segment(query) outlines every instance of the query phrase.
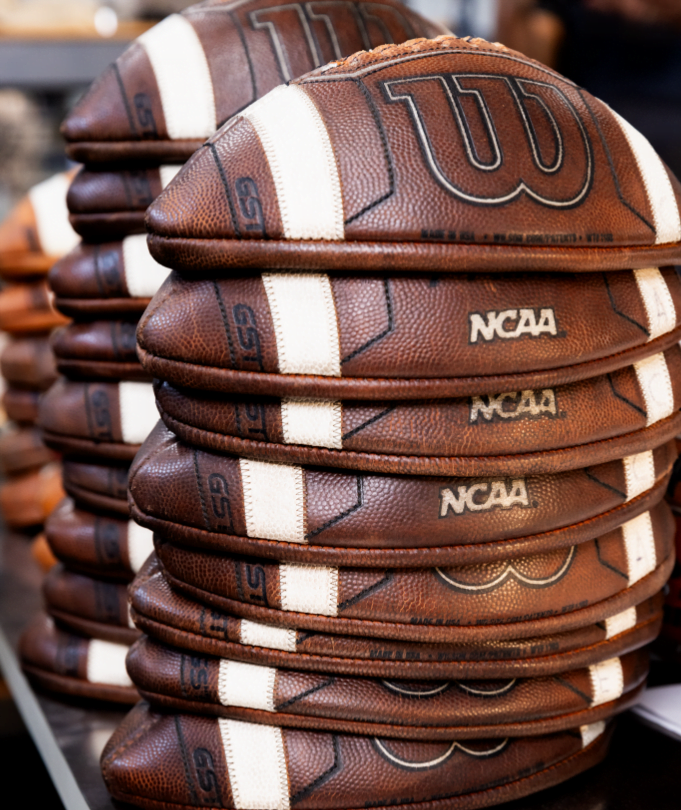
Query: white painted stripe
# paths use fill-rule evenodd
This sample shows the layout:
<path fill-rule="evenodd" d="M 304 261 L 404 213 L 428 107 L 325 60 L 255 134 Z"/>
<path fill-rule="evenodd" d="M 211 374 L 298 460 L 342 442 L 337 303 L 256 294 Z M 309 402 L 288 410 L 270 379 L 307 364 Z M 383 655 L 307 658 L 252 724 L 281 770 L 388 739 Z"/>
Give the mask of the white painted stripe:
<path fill-rule="evenodd" d="M 297 444 L 338 449 L 342 449 L 342 408 L 340 402 L 309 401 L 293 400 L 281 400 L 281 415 L 284 438 L 284 442 L 288 444 Z"/>
<path fill-rule="evenodd" d="M 240 625 L 240 640 L 242 644 L 280 650 L 290 652 L 295 652 L 296 646 L 296 631 L 294 630 L 257 623 L 242 619 Z"/>
<path fill-rule="evenodd" d="M 179 172 L 183 165 L 184 164 L 175 164 L 173 165 L 161 165 L 159 168 L 162 190 L 166 188 Z"/>
<path fill-rule="evenodd" d="M 634 270 L 637 285 L 647 314 L 649 327 L 649 341 L 654 339 L 673 330 L 676 326 L 676 313 L 674 303 L 663 275 L 658 268 L 646 268 L 644 269 Z"/>
<path fill-rule="evenodd" d="M 343 204 L 339 174 L 333 149 L 326 126 L 314 103 L 303 89 L 295 85 L 277 87 L 241 113 L 253 125 L 265 152 L 274 181 L 285 239 L 343 240 L 344 236 Z"/>
<path fill-rule="evenodd" d="M 615 112 L 611 110 L 623 131 L 634 154 L 652 211 L 654 225 L 656 233 L 655 244 L 677 242 L 681 240 L 681 219 L 675 195 L 669 177 L 661 160 L 647 139 L 630 124 Z"/>
<path fill-rule="evenodd" d="M 647 418 L 646 425 L 649 426 L 672 415 L 674 411 L 674 395 L 670 376 L 664 355 L 659 353 L 633 364 L 635 371 L 645 402 Z"/>
<path fill-rule="evenodd" d="M 592 724 L 580 726 L 580 730 L 583 748 L 585 748 L 603 734 L 606 726 L 605 721 L 599 721 Z"/>
<path fill-rule="evenodd" d="M 231 660 L 221 659 L 219 664 L 218 689 L 220 702 L 226 706 L 235 706 L 274 712 L 274 688 L 276 673 L 275 668 L 250 664 Z"/>
<path fill-rule="evenodd" d="M 126 381 L 119 383 L 119 402 L 122 436 L 125 444 L 142 444 L 159 420 L 152 383 Z"/>
<path fill-rule="evenodd" d="M 606 639 L 610 639 L 634 627 L 637 622 L 637 616 L 636 607 L 631 607 L 624 611 L 606 619 L 605 621 L 606 629 Z"/>
<path fill-rule="evenodd" d="M 155 261 L 149 252 L 147 245 L 147 238 L 145 234 L 124 237 L 122 246 L 124 273 L 127 289 L 131 297 L 151 298 L 163 283 L 170 272 L 168 268 L 161 265 Z"/>
<path fill-rule="evenodd" d="M 623 463 L 625 475 L 627 502 L 652 488 L 655 483 L 655 469 L 654 458 L 652 450 L 648 450 L 641 453 L 623 458 Z"/>
<path fill-rule="evenodd" d="M 112 643 L 96 639 L 91 639 L 88 644 L 86 678 L 90 683 L 100 683 L 119 686 L 133 686 L 125 666 L 125 660 L 129 647 L 125 645 Z"/>
<path fill-rule="evenodd" d="M 247 531 L 247 535 L 251 537 L 297 543 L 305 543 L 304 494 L 303 469 L 298 466 L 282 465 L 245 459 L 241 458 L 240 465 Z"/>
<path fill-rule="evenodd" d="M 288 810 L 289 806 L 288 778 L 282 729 L 278 727 L 248 723 L 219 717 L 218 722 L 224 750 L 232 795 L 236 810 Z"/>
<path fill-rule="evenodd" d="M 623 670 L 620 659 L 616 657 L 590 666 L 589 673 L 592 690 L 592 697 L 591 706 L 594 707 L 618 699 L 622 694 L 624 686 Z"/>
<path fill-rule="evenodd" d="M 128 627 L 132 629 L 136 629 L 136 626 L 132 617 L 131 610 L 132 607 L 130 603 L 128 603 L 127 608 L 127 615 Z"/>
<path fill-rule="evenodd" d="M 29 190 L 28 195 L 34 212 L 40 246 L 45 254 L 56 257 L 61 257 L 76 247 L 80 239 L 69 223 L 66 196 L 71 180 L 67 173 L 59 173 L 34 186 Z"/>
<path fill-rule="evenodd" d="M 127 533 L 128 556 L 131 570 L 135 573 L 139 571 L 154 549 L 153 542 L 153 532 L 131 520 L 128 522 Z"/>
<path fill-rule="evenodd" d="M 263 274 L 262 278 L 267 296 L 274 327 L 277 347 L 279 372 L 286 374 L 310 374 L 340 377 L 340 350 L 337 317 L 329 276 L 318 274 Z"/>
<path fill-rule="evenodd" d="M 186 18 L 178 14 L 172 14 L 140 36 L 137 41 L 142 44 L 151 62 L 160 94 L 167 129 L 170 139 L 195 139 L 209 137 L 217 128 L 215 101 L 211 76 L 205 52 L 196 31 Z"/>
<path fill-rule="evenodd" d="M 338 610 L 338 569 L 329 567 L 306 565 L 280 564 L 279 573 L 281 604 L 283 610 L 330 616 L 337 616 Z"/>
<path fill-rule="evenodd" d="M 650 513 L 646 512 L 621 525 L 627 559 L 629 579 L 628 584 L 632 585 L 654 570 L 656 566 L 656 553 L 654 535 Z"/>

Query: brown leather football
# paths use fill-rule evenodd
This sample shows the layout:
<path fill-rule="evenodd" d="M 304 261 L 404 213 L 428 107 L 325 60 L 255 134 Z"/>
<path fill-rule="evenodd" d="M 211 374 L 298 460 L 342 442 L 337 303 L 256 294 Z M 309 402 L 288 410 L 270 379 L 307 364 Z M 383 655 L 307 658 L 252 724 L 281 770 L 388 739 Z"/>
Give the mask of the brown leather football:
<path fill-rule="evenodd" d="M 42 429 L 45 442 L 48 446 L 60 452 L 99 459 L 132 460 L 141 444 L 157 421 L 157 416 L 151 383 L 138 381 L 110 382 L 76 382 L 61 378 L 44 395 L 40 404 L 39 423 Z"/>
<path fill-rule="evenodd" d="M 648 651 L 641 650 L 593 664 L 589 667 L 542 678 L 525 678 L 484 681 L 408 681 L 345 677 L 272 668 L 204 656 L 162 645 L 144 636 L 132 646 L 127 658 L 128 673 L 144 699 L 154 706 L 167 711 L 227 717 L 238 720 L 283 726 L 394 738 L 433 740 L 517 736 L 549 733 L 602 720 L 629 707 L 639 698 L 647 672 Z"/>
<path fill-rule="evenodd" d="M 161 571 L 155 555 L 151 555 L 130 586 L 131 616 L 137 628 L 161 643 L 197 653 L 273 667 L 341 675 L 404 679 L 503 678 L 544 676 L 581 668 L 642 647 L 657 637 L 661 628 L 663 598 L 660 593 L 638 605 L 595 624 L 573 631 L 523 639 L 451 643 L 427 643 L 331 634 L 286 628 L 239 618 L 204 605 L 173 589 Z"/>
<path fill-rule="evenodd" d="M 54 265 L 49 275 L 50 285 L 56 297 L 55 304 L 61 312 L 70 317 L 91 319 L 101 317 L 140 315 L 169 272 L 153 260 L 148 251 L 145 236 L 140 234 L 127 237 L 121 241 L 90 245 L 82 243 Z"/>
<path fill-rule="evenodd" d="M 45 280 L 35 282 L 9 284 L 0 289 L 0 329 L 14 335 L 25 335 L 38 332 L 46 332 L 67 322 L 63 315 L 56 311 L 53 305 L 54 297 L 50 291 Z"/>
<path fill-rule="evenodd" d="M 38 687 L 50 691 L 79 697 L 133 705 L 140 698 L 125 669 L 125 657 L 129 648 L 127 645 L 104 640 L 95 635 L 88 637 L 71 633 L 56 626 L 52 619 L 40 614 L 23 633 L 19 645 L 19 652 L 22 668 L 31 682 Z"/>
<path fill-rule="evenodd" d="M 127 585 L 118 581 L 85 575 L 71 570 L 58 563 L 49 572 L 43 580 L 42 591 L 47 612 L 61 625 L 74 632 L 97 637 L 107 641 L 130 645 L 140 636 L 129 617 Z"/>
<path fill-rule="evenodd" d="M 0 277 L 18 281 L 46 274 L 55 261 L 74 247 L 79 240 L 69 223 L 66 205 L 66 194 L 75 171 L 55 175 L 33 187 L 0 224 Z"/>
<path fill-rule="evenodd" d="M 14 427 L 8 425 L 0 436 L 0 470 L 6 474 L 13 475 L 36 469 L 59 458 L 43 442 L 42 432 L 35 427 L 27 426 Z"/>
<path fill-rule="evenodd" d="M 39 391 L 44 391 L 55 381 L 57 376 L 54 356 L 51 350 L 48 336 L 18 337 L 10 341 L 0 356 L 0 372 L 8 383 L 19 387 Z"/>
<path fill-rule="evenodd" d="M 29 425 L 33 424 L 37 421 L 38 417 L 39 404 L 41 393 L 36 391 L 8 386 L 2 394 L 2 407 L 7 415 L 7 418 L 21 425 Z"/>
<path fill-rule="evenodd" d="M 429 22 L 396 0 L 375 0 L 371 3 L 318 0 L 312 5 L 278 0 L 251 0 L 236 4 L 231 0 L 212 0 L 174 14 L 141 36 L 99 78 L 63 122 L 62 131 L 70 158 L 87 163 L 136 160 L 181 162 L 187 159 L 223 122 L 278 85 L 328 62 L 364 48 L 373 48 L 381 44 L 440 34 L 446 29 Z"/>
<path fill-rule="evenodd" d="M 152 534 L 136 523 L 112 515 L 95 513 L 78 508 L 70 497 L 65 497 L 45 521 L 45 534 L 55 556 L 76 570 L 94 575 L 130 580 L 143 565 L 153 548 Z"/>
<path fill-rule="evenodd" d="M 552 70 L 499 44 L 446 36 L 365 51 L 320 68 L 275 90 L 231 118 L 193 157 L 148 211 L 151 251 L 162 264 L 189 271 L 243 268 L 362 271 L 384 269 L 424 271 L 530 269 L 588 271 L 674 263 L 681 254 L 680 186 L 642 134 L 603 103 Z"/>
<path fill-rule="evenodd" d="M 129 512 L 127 497 L 127 486 L 129 465 L 125 462 L 95 463 L 68 458 L 62 463 L 64 489 L 79 504 L 96 511 L 110 512 L 127 517 Z"/>
<path fill-rule="evenodd" d="M 635 456 L 564 473 L 514 476 L 512 459 L 504 476 L 468 478 L 365 474 L 254 461 L 247 458 L 217 455 L 182 444 L 161 423 L 150 435 L 131 466 L 129 479 L 131 514 L 140 523 L 176 543 L 294 563 L 402 568 L 443 565 L 464 565 L 563 548 L 598 537 L 647 510 L 662 498 L 677 450 L 673 442 Z"/>
<path fill-rule="evenodd" d="M 372 806 L 381 810 L 398 805 L 413 810 L 436 810 L 483 807 L 517 798 L 560 782 L 598 763 L 606 754 L 612 727 L 602 721 L 556 734 L 509 739 L 434 742 L 397 740 L 280 728 L 227 719 L 157 713 L 142 702 L 132 710 L 112 736 L 102 753 L 101 764 L 106 785 L 115 799 L 153 810 L 176 808 L 288 808 L 342 810 Z"/>
<path fill-rule="evenodd" d="M 456 397 L 551 387 L 600 375 L 637 363 L 676 344 L 681 334 L 681 279 L 673 268 L 584 274 L 539 274 L 535 273 L 422 275 L 375 274 L 363 276 L 290 273 L 236 274 L 227 278 L 188 280 L 175 272 L 167 279 L 140 321 L 137 333 L 140 359 L 150 375 L 181 386 L 232 393 L 304 398 L 385 400 Z"/>
<path fill-rule="evenodd" d="M 41 525 L 64 496 L 61 477 L 61 466 L 54 462 L 45 465 L 38 469 L 13 476 L 0 484 L 0 513 L 5 523 L 12 528 L 26 528 Z"/>
<path fill-rule="evenodd" d="M 223 453 L 235 453 L 271 462 L 298 463 L 385 473 L 402 472 L 473 475 L 506 474 L 511 456 L 516 473 L 559 471 L 591 465 L 634 454 L 674 437 L 681 427 L 681 349 L 677 346 L 640 363 L 605 375 L 559 387 L 491 393 L 448 400 L 362 402 L 258 398 L 207 393 L 159 382 L 154 386 L 158 407 L 165 425 L 187 444 Z M 654 396 L 657 389 L 668 404 L 656 407 Z"/>
<path fill-rule="evenodd" d="M 133 315 L 133 320 L 101 320 L 73 323 L 61 328 L 54 333 L 52 343 L 58 371 L 70 378 L 83 378 L 89 380 L 150 380 L 149 376 L 142 368 L 136 356 L 136 342 L 135 338 L 136 322 Z"/>
<path fill-rule="evenodd" d="M 174 588 L 205 604 L 233 615 L 277 626 L 328 633 L 429 642 L 449 642 L 519 638 L 564 632 L 588 625 L 625 610 L 657 593 L 665 585 L 674 565 L 675 522 L 667 505 L 663 504 L 597 539 L 551 552 L 472 566 L 402 569 L 370 569 L 281 564 L 184 548 L 155 537 L 155 549 L 165 575 Z"/>
<path fill-rule="evenodd" d="M 144 233 L 144 221 L 146 209 L 175 176 L 181 166 L 172 165 L 113 169 L 88 166 L 81 169 L 72 182 L 67 197 L 71 225 L 86 242 L 105 242 L 121 239 L 131 234 Z"/>

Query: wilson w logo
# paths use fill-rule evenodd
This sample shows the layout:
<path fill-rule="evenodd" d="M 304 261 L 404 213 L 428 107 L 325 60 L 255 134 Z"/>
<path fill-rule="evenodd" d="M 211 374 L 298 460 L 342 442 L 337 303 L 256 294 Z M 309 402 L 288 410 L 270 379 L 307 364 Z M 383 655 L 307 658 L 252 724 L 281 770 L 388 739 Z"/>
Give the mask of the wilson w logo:
<path fill-rule="evenodd" d="M 515 506 L 526 507 L 530 506 L 526 482 L 523 478 L 507 481 L 501 480 L 489 482 L 478 482 L 471 485 L 460 485 L 454 488 L 441 488 L 440 493 L 440 502 L 439 517 L 446 517 L 450 511 L 456 515 L 460 515 L 467 511 L 474 512 L 488 511 L 495 508 L 509 509 Z"/>
<path fill-rule="evenodd" d="M 545 206 L 567 208 L 579 205 L 589 193 L 593 176 L 593 158 L 590 140 L 576 109 L 564 91 L 550 83 L 502 75 L 465 73 L 419 76 L 383 82 L 383 88 L 387 101 L 404 104 L 409 112 L 427 167 L 441 187 L 464 202 L 482 205 L 504 205 L 524 195 Z"/>

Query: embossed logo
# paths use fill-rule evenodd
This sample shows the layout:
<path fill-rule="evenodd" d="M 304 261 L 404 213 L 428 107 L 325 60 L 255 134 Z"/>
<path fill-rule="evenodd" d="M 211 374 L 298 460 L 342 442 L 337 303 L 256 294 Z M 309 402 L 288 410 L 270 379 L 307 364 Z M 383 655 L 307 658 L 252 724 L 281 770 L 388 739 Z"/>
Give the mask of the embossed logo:
<path fill-rule="evenodd" d="M 469 423 L 483 423 L 501 420 L 508 421 L 518 421 L 526 418 L 553 417 L 557 415 L 556 395 L 554 389 L 544 389 L 536 391 L 528 390 L 517 392 L 509 392 L 492 395 L 473 396 L 470 401 Z"/>
<path fill-rule="evenodd" d="M 471 344 L 481 341 L 492 341 L 498 338 L 509 340 L 525 336 L 538 337 L 545 335 L 562 337 L 566 333 L 558 331 L 555 314 L 553 308 L 521 308 L 498 311 L 488 311 L 484 313 L 473 312 L 469 313 L 469 340 Z"/>
<path fill-rule="evenodd" d="M 516 479 L 479 482 L 469 485 L 460 485 L 454 488 L 440 488 L 440 500 L 439 515 L 442 519 L 450 514 L 461 515 L 467 512 L 476 512 L 489 511 L 496 508 L 506 510 L 516 506 L 525 507 L 530 506 L 527 486 L 524 478 Z"/>
<path fill-rule="evenodd" d="M 593 177 L 593 155 L 589 137 L 574 105 L 560 88 L 546 82 L 496 74 L 461 73 L 418 76 L 382 82 L 387 102 L 406 105 L 428 169 L 440 186 L 450 194 L 467 203 L 490 206 L 507 204 L 525 195 L 542 205 L 555 208 L 568 208 L 581 204 L 589 193 Z M 449 120 L 452 126 L 442 125 Z"/>

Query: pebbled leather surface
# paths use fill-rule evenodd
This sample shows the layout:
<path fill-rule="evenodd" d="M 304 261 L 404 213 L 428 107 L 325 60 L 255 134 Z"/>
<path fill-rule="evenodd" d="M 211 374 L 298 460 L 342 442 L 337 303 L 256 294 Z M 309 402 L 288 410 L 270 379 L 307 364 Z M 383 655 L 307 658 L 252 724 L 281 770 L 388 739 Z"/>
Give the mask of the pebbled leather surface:
<path fill-rule="evenodd" d="M 128 289 L 124 269 L 124 260 L 121 241 L 108 241 L 93 245 L 82 243 L 52 266 L 49 276 L 49 284 L 55 295 L 55 306 L 68 317 L 96 319 L 104 317 L 139 317 L 151 299 L 132 297 Z"/>
<path fill-rule="evenodd" d="M 334 275 L 330 277 L 339 341 L 341 377 L 281 373 L 274 325 L 261 275 L 243 273 L 193 281 L 171 272 L 140 321 L 137 334 L 140 360 L 150 375 L 189 388 L 267 396 L 383 400 L 453 397 L 563 385 L 618 370 L 677 343 L 681 313 L 681 277 L 670 267 L 661 272 L 674 305 L 675 330 L 650 341 L 650 324 L 633 272 L 593 273 L 588 275 L 520 273 L 430 276 L 408 274 Z M 534 335 L 519 329 L 518 311 L 528 309 L 538 324 L 541 310 L 552 310 L 556 326 Z M 510 309 L 517 317 L 487 339 L 473 326 L 475 314 L 488 318 Z"/>
<path fill-rule="evenodd" d="M 117 643 L 131 644 L 140 635 L 129 619 L 127 585 L 119 581 L 86 575 L 69 569 L 59 562 L 44 577 L 42 591 L 47 612 L 62 625 L 77 633 L 93 635 L 92 628 L 97 626 L 100 638 Z"/>
<path fill-rule="evenodd" d="M 32 425 L 37 421 L 38 415 L 39 403 L 41 392 L 18 388 L 8 386 L 2 395 L 2 407 L 7 415 L 7 418 L 21 425 Z"/>
<path fill-rule="evenodd" d="M 405 679 L 492 678 L 532 677 L 554 674 L 588 666 L 597 661 L 625 654 L 650 642 L 659 634 L 663 599 L 660 593 L 636 606 L 636 625 L 608 639 L 605 622 L 568 632 L 524 639 L 466 642 L 451 644 L 391 640 L 294 630 L 287 637 L 287 646 L 257 646 L 253 643 L 242 643 L 243 620 L 214 608 L 210 608 L 173 589 L 162 574 L 157 559 L 152 554 L 130 586 L 131 614 L 137 628 L 161 643 L 202 654 L 276 667 L 341 675 Z"/>
<path fill-rule="evenodd" d="M 237 616 L 273 625 L 333 633 L 424 641 L 448 641 L 528 637 L 580 628 L 625 610 L 658 592 L 665 584 L 674 565 L 674 519 L 668 507 L 661 503 L 650 514 L 654 528 L 655 568 L 638 581 L 630 578 L 627 546 L 619 528 L 598 539 L 553 552 L 474 566 L 415 569 L 326 569 L 338 580 L 324 602 L 305 609 L 296 602 L 305 598 L 287 583 L 287 567 L 253 559 L 186 549 L 156 537 L 156 552 L 165 575 L 175 588 L 208 605 Z"/>
<path fill-rule="evenodd" d="M 68 458 L 63 461 L 63 483 L 67 492 L 76 502 L 96 511 L 108 511 L 127 517 L 129 511 L 127 497 L 128 464 L 124 463 L 97 464 Z"/>
<path fill-rule="evenodd" d="M 86 242 L 106 242 L 123 238 L 133 233 L 144 233 L 144 220 L 146 209 L 163 189 L 158 166 L 120 167 L 116 168 L 85 166 L 78 173 L 69 188 L 67 203 L 73 228 Z"/>
<path fill-rule="evenodd" d="M 674 415 L 647 427 L 646 403 L 633 366 L 567 386 L 484 395 L 448 400 L 362 402 L 348 401 L 336 404 L 342 450 L 288 441 L 285 427 L 287 400 L 204 393 L 157 381 L 155 391 L 160 414 L 167 427 L 186 443 L 220 453 L 233 453 L 275 462 L 305 464 L 387 473 L 504 474 L 512 457 L 515 472 L 555 472 L 608 461 L 639 452 L 677 435 L 681 420 L 681 350 L 677 346 L 664 353 L 674 392 Z"/>
<path fill-rule="evenodd" d="M 512 465 L 497 487 L 510 495 L 514 481 L 528 496 L 499 509 L 490 498 L 477 498 L 482 508 L 461 507 L 457 515 L 448 494 L 467 492 L 477 481 L 483 493 L 492 492 L 495 479 L 470 479 L 401 475 L 356 474 L 313 468 L 301 468 L 305 502 L 301 504 L 304 534 L 298 542 L 248 536 L 239 458 L 208 453 L 179 442 L 163 425 L 156 426 L 131 465 L 129 481 L 131 513 L 135 519 L 173 542 L 291 562 L 345 565 L 403 567 L 449 564 L 459 565 L 561 548 L 604 534 L 651 507 L 662 497 L 677 451 L 673 442 L 660 446 L 653 452 L 656 486 L 627 501 L 624 465 L 620 460 L 564 473 L 513 478 Z"/>
<path fill-rule="evenodd" d="M 507 268 L 506 255 L 515 269 L 594 270 L 657 265 L 660 248 L 645 185 L 626 137 L 607 106 L 550 69 L 500 45 L 445 36 L 432 40 L 418 40 L 359 54 L 309 73 L 293 83 L 320 114 L 337 167 L 342 219 L 332 237 L 299 237 L 286 231 L 271 167 L 248 112 L 229 121 L 194 156 L 150 208 L 147 219 L 152 252 L 159 261 L 190 272 L 226 268 L 290 268 L 296 252 L 298 269 L 373 270 L 387 266 L 429 272 Z M 241 217 L 227 214 L 222 183 L 232 192 L 244 164 L 259 197 L 262 214 L 247 230 Z M 540 88 L 543 116 L 514 97 L 513 87 Z M 679 254 L 681 247 L 671 234 L 659 238 L 667 252 Z M 472 93 L 485 108 L 485 123 L 479 107 L 464 107 L 460 97 Z M 678 206 L 681 186 L 668 169 L 667 179 Z"/>
<path fill-rule="evenodd" d="M 56 557 L 73 569 L 94 575 L 109 577 L 130 581 L 134 576 L 128 552 L 128 521 L 109 515 L 95 513 L 78 508 L 71 498 L 65 497 L 49 516 L 45 523 L 45 533 L 49 544 Z"/>
<path fill-rule="evenodd" d="M 76 378 L 112 380 L 150 380 L 149 376 L 141 367 L 136 355 L 136 319 L 127 320 L 98 320 L 81 323 L 72 323 L 56 331 L 51 339 L 58 371 L 72 379 Z"/>
<path fill-rule="evenodd" d="M 463 747 L 446 742 L 374 741 L 368 737 L 284 729 L 280 731 L 286 773 L 282 775 L 287 803 L 304 808 L 344 808 L 362 807 L 359 797 L 371 798 L 372 806 L 382 808 L 398 804 L 415 810 L 481 807 L 519 797 L 557 783 L 599 762 L 605 754 L 612 730 L 610 726 L 585 749 L 578 731 L 505 741 L 474 741 Z M 114 798 L 154 810 L 173 807 L 236 807 L 218 720 L 187 715 L 164 715 L 153 712 L 145 703 L 139 703 L 124 720 L 105 747 L 100 760 L 105 781 Z M 394 764 L 398 762 L 422 763 L 421 768 Z M 249 761 L 249 768 L 256 772 L 257 764 Z M 206 767 L 211 775 L 210 783 L 205 779 Z M 276 763 L 267 761 L 270 768 L 276 768 Z"/>
<path fill-rule="evenodd" d="M 0 372 L 8 383 L 22 388 L 37 391 L 45 391 L 56 379 L 57 375 L 54 356 L 51 350 L 49 338 L 45 336 L 32 336 L 13 339 L 0 354 Z"/>
<path fill-rule="evenodd" d="M 436 36 L 446 29 L 428 21 L 394 0 L 338 6 L 329 4 L 306 13 L 304 5 L 291 7 L 287 0 L 251 0 L 236 7 L 224 0 L 184 10 L 183 15 L 195 29 L 205 54 L 213 85 L 217 122 L 221 123 L 283 81 L 302 74 L 335 58 L 388 42 L 399 42 L 419 36 Z M 140 43 L 134 43 L 95 82 L 62 124 L 62 134 L 67 142 L 67 154 L 74 160 L 89 163 L 110 162 L 184 162 L 201 144 L 203 139 L 170 140 L 168 133 L 158 86 L 149 58 Z M 264 25 L 251 17 L 259 11 L 265 16 Z"/>
<path fill-rule="evenodd" d="M 74 634 L 56 627 L 51 618 L 40 614 L 33 623 L 24 631 L 19 644 L 19 652 L 22 668 L 29 679 L 35 686 L 45 690 L 77 697 L 131 705 L 138 701 L 139 695 L 134 687 L 91 682 L 87 680 L 87 653 L 89 641 L 87 637 Z"/>
<path fill-rule="evenodd" d="M 273 670 L 272 712 L 230 704 L 220 697 L 221 659 L 164 646 L 143 635 L 132 647 L 127 658 L 127 670 L 144 699 L 160 710 L 224 717 L 280 726 L 409 739 L 466 739 L 544 734 L 598 721 L 625 709 L 637 699 L 648 671 L 648 655 L 645 649 L 622 656 L 623 688 L 621 698 L 594 707 L 594 687 L 588 668 L 541 678 L 502 679 L 487 681 L 407 681 L 335 676 L 280 669 Z"/>
<path fill-rule="evenodd" d="M 46 444 L 59 452 L 75 454 L 91 458 L 130 461 L 139 449 L 138 445 L 127 444 L 123 442 L 117 383 L 108 382 L 90 382 L 70 381 L 61 377 L 46 393 L 40 402 L 39 421 Z"/>

